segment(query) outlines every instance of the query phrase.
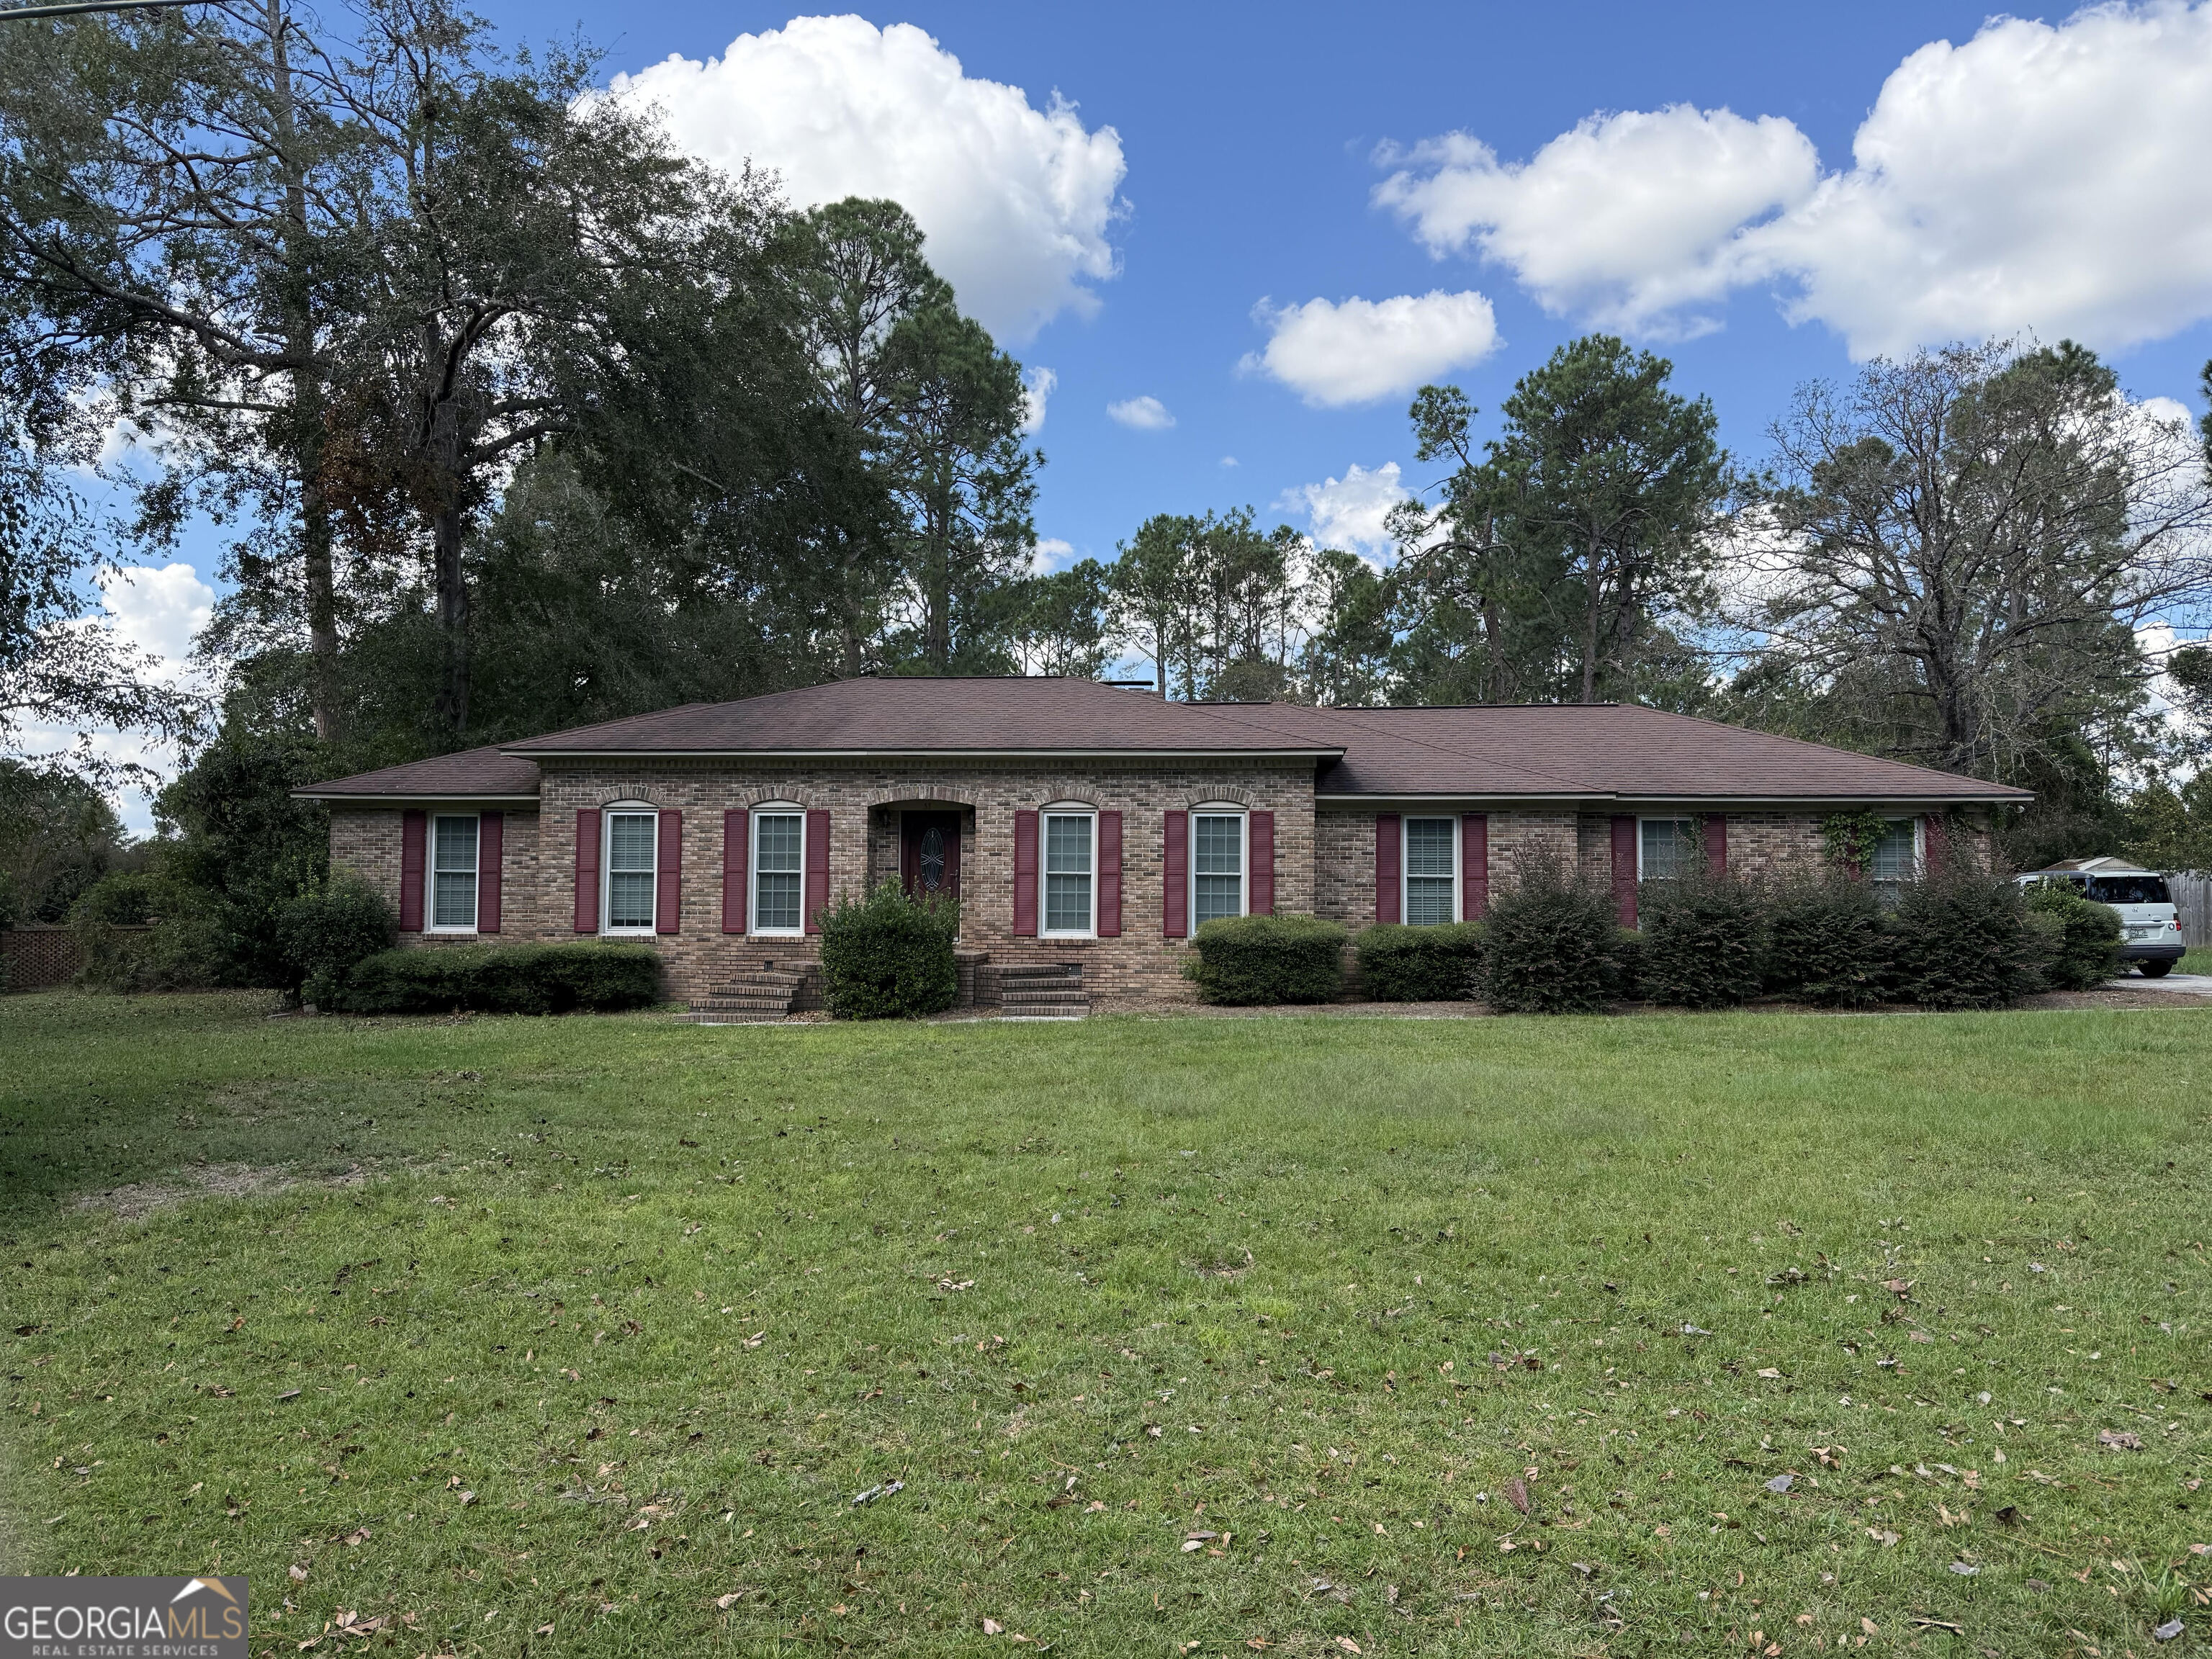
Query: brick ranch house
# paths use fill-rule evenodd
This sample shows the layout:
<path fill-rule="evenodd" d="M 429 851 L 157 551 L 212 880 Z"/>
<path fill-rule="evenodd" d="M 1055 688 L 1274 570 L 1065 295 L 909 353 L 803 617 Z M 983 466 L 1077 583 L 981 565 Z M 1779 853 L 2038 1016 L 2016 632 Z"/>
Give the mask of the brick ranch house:
<path fill-rule="evenodd" d="M 1001 987 L 1065 976 L 1068 1000 L 1188 996 L 1181 971 L 1195 926 L 1218 915 L 1310 912 L 1347 926 L 1478 919 L 1526 851 L 1544 847 L 1613 888 L 1623 924 L 1634 925 L 1638 878 L 1664 874 L 1700 847 L 1714 864 L 1754 872 L 1822 857 L 1824 818 L 1871 809 L 1891 823 L 1869 875 L 1901 879 L 1948 834 L 1985 837 L 1990 807 L 2030 799 L 2006 787 L 1639 707 L 1607 705 L 1362 708 L 1180 702 L 1087 680 L 1047 678 L 860 678 L 726 703 L 694 705 L 386 769 L 296 792 L 330 806 L 331 859 L 385 890 L 408 946 L 468 939 L 636 939 L 659 949 L 672 993 L 697 999 L 767 979 L 807 1006 L 823 907 L 888 880 L 960 897 L 964 992 L 996 1002 Z"/>

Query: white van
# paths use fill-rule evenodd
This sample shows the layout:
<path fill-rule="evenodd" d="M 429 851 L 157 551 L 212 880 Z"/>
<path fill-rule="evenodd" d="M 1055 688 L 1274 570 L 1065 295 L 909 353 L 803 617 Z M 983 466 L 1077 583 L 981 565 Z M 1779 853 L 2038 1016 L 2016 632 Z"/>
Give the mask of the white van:
<path fill-rule="evenodd" d="M 2102 857 L 2064 861 L 2016 878 L 2021 887 L 2064 884 L 2091 901 L 2108 905 L 2119 913 L 2123 926 L 2121 959 L 2137 967 L 2146 977 L 2164 977 L 2186 951 L 2178 911 L 2163 876 L 2118 858 Z"/>

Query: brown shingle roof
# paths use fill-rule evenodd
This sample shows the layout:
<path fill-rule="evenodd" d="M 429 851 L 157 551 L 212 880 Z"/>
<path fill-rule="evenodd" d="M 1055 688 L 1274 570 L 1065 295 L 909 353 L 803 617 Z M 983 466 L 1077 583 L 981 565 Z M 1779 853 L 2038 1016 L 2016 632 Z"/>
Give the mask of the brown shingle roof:
<path fill-rule="evenodd" d="M 505 746 L 512 755 L 628 753 L 928 754 L 932 753 L 1302 752 L 1340 748 L 1335 743 L 1313 744 L 1262 728 L 1225 725 L 1202 706 L 1165 702 L 1147 693 L 1072 678 L 936 678 L 888 677 L 857 678 L 720 704 L 696 704 L 536 738 Z"/>
<path fill-rule="evenodd" d="M 734 755 L 1218 754 L 1310 757 L 1318 768 L 1317 792 L 1324 797 L 1504 799 L 1649 801 L 2027 802 L 2027 792 L 1765 733 L 1634 706 L 1593 705 L 1335 709 L 1285 704 L 1186 704 L 1077 678 L 860 678 L 726 703 L 691 705 L 386 769 L 298 792 L 319 799 L 489 799 L 535 796 L 538 756 Z"/>
<path fill-rule="evenodd" d="M 293 791 L 300 798 L 340 801 L 350 799 L 401 800 L 464 800 L 536 799 L 539 790 L 539 770 L 535 762 L 503 756 L 496 744 L 390 767 Z"/>
<path fill-rule="evenodd" d="M 1316 786 L 1322 796 L 1550 794 L 1579 799 L 1837 801 L 2029 801 L 2027 791 L 1712 721 L 1629 705 L 1546 705 L 1336 710 L 1221 705 L 1222 714 L 1249 724 L 1263 722 L 1316 739 L 1332 735 L 1346 751 L 1341 760 L 1323 769 Z"/>

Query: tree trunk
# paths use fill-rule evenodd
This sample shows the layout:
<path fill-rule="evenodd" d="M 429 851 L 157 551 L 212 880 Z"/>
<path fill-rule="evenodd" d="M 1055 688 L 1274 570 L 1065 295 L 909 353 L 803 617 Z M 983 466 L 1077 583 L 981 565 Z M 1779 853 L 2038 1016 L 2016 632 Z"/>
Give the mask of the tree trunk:
<path fill-rule="evenodd" d="M 459 408 L 453 397 L 433 389 L 428 413 L 429 441 L 426 447 L 431 496 L 429 509 L 437 614 L 444 658 L 442 678 L 435 703 L 436 718 L 448 735 L 458 740 L 466 730 L 470 693 L 469 601 L 463 562 L 465 474 Z M 426 355 L 430 363 L 441 362 L 446 353 L 434 348 Z"/>
<path fill-rule="evenodd" d="M 1595 544 L 1589 550 L 1585 571 L 1586 599 L 1582 657 L 1580 702 L 1586 704 L 1595 702 L 1599 615 L 1601 605 L 1600 553 Z"/>
<path fill-rule="evenodd" d="M 290 446 L 301 494 L 301 539 L 312 668 L 312 712 L 317 737 L 329 742 L 337 737 L 337 674 L 338 651 L 333 561 L 333 530 L 323 471 L 326 440 L 326 397 L 307 293 L 307 210 L 305 171 L 301 159 L 287 45 L 289 21 L 277 0 L 269 0 L 264 15 L 271 46 L 272 122 L 285 196 L 283 248 L 286 272 L 282 290 L 291 383 Z"/>

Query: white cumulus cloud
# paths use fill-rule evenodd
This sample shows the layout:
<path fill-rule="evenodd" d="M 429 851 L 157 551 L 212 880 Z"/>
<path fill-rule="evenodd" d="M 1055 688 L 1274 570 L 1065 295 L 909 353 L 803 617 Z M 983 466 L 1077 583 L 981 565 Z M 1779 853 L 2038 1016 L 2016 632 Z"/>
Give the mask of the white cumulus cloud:
<path fill-rule="evenodd" d="M 1039 538 L 1033 546 L 1031 566 L 1033 574 L 1044 574 L 1066 568 L 1074 562 L 1075 547 L 1063 538 Z"/>
<path fill-rule="evenodd" d="M 1298 392 L 1308 404 L 1326 408 L 1353 404 L 1411 392 L 1426 380 L 1483 358 L 1500 343 L 1491 301 L 1478 292 L 1446 293 L 1439 290 L 1419 296 L 1401 295 L 1374 302 L 1356 296 L 1336 303 L 1320 298 L 1277 308 L 1263 300 L 1254 314 L 1271 334 L 1266 347 L 1243 358 L 1243 370 L 1265 374 Z"/>
<path fill-rule="evenodd" d="M 1032 106 L 1021 88 L 964 75 L 958 59 L 921 28 L 901 23 L 880 29 L 860 16 L 795 17 L 781 28 L 738 35 L 720 57 L 702 62 L 677 56 L 612 82 L 614 94 L 657 105 L 674 140 L 688 152 L 733 170 L 747 161 L 777 173 L 793 202 L 805 207 L 856 195 L 898 200 L 921 224 L 932 264 L 954 285 L 961 305 L 1004 343 L 1021 343 L 1063 309 L 1087 313 L 1098 303 L 1086 283 L 1114 276 L 1119 260 L 1109 237 L 1126 167 L 1119 136 L 1110 125 L 1086 131 L 1073 106 L 1056 95 L 1043 111 Z"/>
<path fill-rule="evenodd" d="M 1962 46 L 1938 40 L 1914 51 L 1889 76 L 1854 139 L 1851 167 L 1815 176 L 1807 169 L 1811 147 L 1789 122 L 1683 108 L 1593 118 L 1522 164 L 1504 164 L 1463 134 L 1416 148 L 1377 191 L 1433 250 L 1464 249 L 1505 264 L 1545 305 L 1658 335 L 1699 326 L 1696 307 L 1742 285 L 1774 284 L 1792 320 L 1825 323 L 1861 358 L 1947 340 L 2032 331 L 2045 340 L 2069 335 L 2108 351 L 2171 335 L 2212 314 L 2212 3 L 2094 5 L 2057 25 L 1999 15 Z"/>
<path fill-rule="evenodd" d="M 1686 106 L 1589 118 L 1522 163 L 1501 163 L 1489 146 L 1458 132 L 1389 156 L 1405 165 L 1376 189 L 1376 198 L 1407 218 L 1419 240 L 1437 254 L 1468 246 L 1513 270 L 1518 280 L 1554 314 L 1577 309 L 1611 326 L 1645 329 L 1681 305 L 1718 296 L 1735 278 L 1725 257 L 1738 228 L 1778 207 L 1809 198 L 1820 176 L 1815 148 L 1790 122 L 1771 117 L 1747 121 L 1725 109 L 1704 112 Z"/>
<path fill-rule="evenodd" d="M 1048 367 L 1036 367 L 1024 372 L 1024 411 L 1022 428 L 1024 434 L 1033 435 L 1041 430 L 1045 422 L 1048 398 L 1058 385 L 1057 374 Z"/>
<path fill-rule="evenodd" d="M 118 635 L 181 673 L 195 635 L 210 623 L 216 593 L 189 563 L 173 562 L 161 568 L 129 568 L 103 572 L 99 580 L 107 617 Z"/>
<path fill-rule="evenodd" d="M 1372 470 L 1352 464 L 1342 478 L 1330 477 L 1320 483 L 1307 483 L 1285 492 L 1276 503 L 1278 510 L 1306 514 L 1310 538 L 1318 545 L 1354 551 L 1375 563 L 1382 563 L 1394 549 L 1386 525 L 1389 512 L 1413 494 L 1402 483 L 1399 464 L 1388 462 Z"/>
<path fill-rule="evenodd" d="M 1142 395 L 1133 398 L 1108 403 L 1107 413 L 1116 423 L 1133 429 L 1148 431 L 1164 430 L 1176 425 L 1175 416 L 1157 397 Z"/>

